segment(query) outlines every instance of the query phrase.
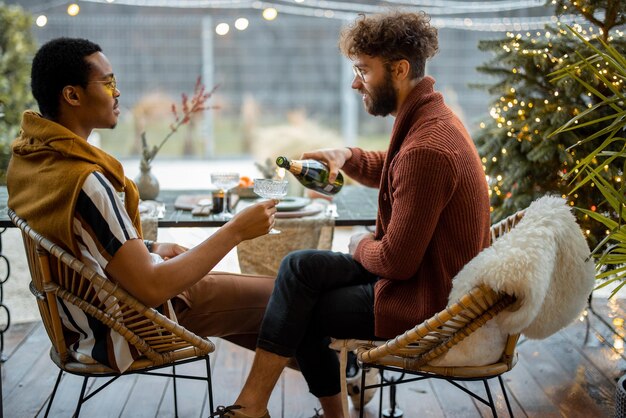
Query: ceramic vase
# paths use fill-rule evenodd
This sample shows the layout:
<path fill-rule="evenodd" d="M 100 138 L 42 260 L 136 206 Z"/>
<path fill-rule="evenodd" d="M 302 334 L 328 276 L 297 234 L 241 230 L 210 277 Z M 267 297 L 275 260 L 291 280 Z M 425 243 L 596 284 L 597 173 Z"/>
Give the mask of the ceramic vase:
<path fill-rule="evenodd" d="M 135 178 L 135 182 L 137 186 L 139 194 L 141 200 L 155 200 L 158 196 L 160 188 L 159 187 L 159 183 L 156 177 L 152 173 L 150 164 L 142 160 L 140 164 L 140 174 Z"/>

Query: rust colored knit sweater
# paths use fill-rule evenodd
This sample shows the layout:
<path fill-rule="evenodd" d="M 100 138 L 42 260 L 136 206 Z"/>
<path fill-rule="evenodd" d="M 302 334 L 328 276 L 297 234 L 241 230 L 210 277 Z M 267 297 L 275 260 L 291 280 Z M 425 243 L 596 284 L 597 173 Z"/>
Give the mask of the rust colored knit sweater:
<path fill-rule="evenodd" d="M 378 337 L 390 338 L 418 324 L 446 306 L 453 278 L 464 265 L 489 244 L 489 229 L 490 225 L 488 189 L 480 160 L 472 140 L 460 121 L 444 103 L 442 95 L 433 90 L 434 79 L 426 76 L 413 90 L 399 109 L 387 152 L 370 152 L 357 148 L 352 148 L 352 158 L 342 167 L 348 175 L 369 187 L 379 187 L 378 208 L 375 237 L 361 241 L 353 257 L 367 269 L 381 278 L 375 285 L 375 332 Z"/>

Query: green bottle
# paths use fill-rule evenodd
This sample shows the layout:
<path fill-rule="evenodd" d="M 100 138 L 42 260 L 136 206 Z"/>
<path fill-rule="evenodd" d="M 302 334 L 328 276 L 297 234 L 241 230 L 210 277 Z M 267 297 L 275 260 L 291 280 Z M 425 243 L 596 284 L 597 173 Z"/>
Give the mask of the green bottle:
<path fill-rule="evenodd" d="M 304 160 L 291 160 L 283 156 L 279 156 L 276 160 L 277 165 L 290 171 L 298 180 L 305 187 L 320 193 L 327 195 L 334 195 L 340 191 L 344 182 L 343 176 L 340 172 L 333 183 L 329 183 L 328 179 L 329 173 L 327 166 L 319 161 L 310 159 Z"/>

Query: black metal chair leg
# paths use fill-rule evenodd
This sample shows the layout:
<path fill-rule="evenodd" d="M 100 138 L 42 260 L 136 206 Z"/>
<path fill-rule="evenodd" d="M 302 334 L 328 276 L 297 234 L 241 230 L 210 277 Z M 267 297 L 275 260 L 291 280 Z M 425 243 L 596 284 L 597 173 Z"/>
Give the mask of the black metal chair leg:
<path fill-rule="evenodd" d="M 402 380 L 404 376 L 404 372 L 398 377 L 394 378 L 393 376 L 389 379 L 385 381 L 389 383 L 389 408 L 383 411 L 383 418 L 403 418 L 403 411 L 399 408 L 398 408 L 396 400 L 397 382 Z M 385 382 L 381 376 L 381 382 Z"/>
<path fill-rule="evenodd" d="M 497 413 L 490 389 L 487 379 L 483 379 L 483 381 L 487 395 L 490 407 L 494 418 L 498 417 Z"/>
<path fill-rule="evenodd" d="M 172 365 L 172 373 L 173 383 L 174 401 L 175 413 L 175 417 L 178 418 L 177 398 L 177 393 L 176 376 L 175 365 Z"/>
<path fill-rule="evenodd" d="M 59 384 L 63 373 L 63 371 L 59 369 L 59 373 L 57 379 L 49 400 L 44 417 L 45 418 L 47 418 L 56 393 Z"/>
<path fill-rule="evenodd" d="M 378 418 L 382 418 L 383 398 L 383 396 L 384 386 L 381 385 L 385 382 L 384 375 L 384 371 L 383 369 L 379 369 L 381 381 L 380 393 L 379 394 L 380 399 L 379 400 L 379 409 Z"/>
<path fill-rule="evenodd" d="M 361 365 L 361 382 L 359 394 L 359 402 L 360 406 L 359 413 L 359 417 L 362 418 L 364 417 L 364 396 L 365 376 L 366 374 L 365 369 L 363 365 Z"/>
<path fill-rule="evenodd" d="M 208 386 L 209 406 L 209 413 L 212 414 L 214 413 L 213 397 L 212 388 L 212 378 L 211 373 L 210 358 L 206 356 L 205 363 L 206 361 L 207 381 Z"/>
<path fill-rule="evenodd" d="M 514 417 L 512 410 L 512 408 L 509 401 L 506 389 L 503 382 L 501 375 L 499 375 L 498 378 L 504 398 L 506 402 L 508 413 L 509 411 L 509 416 L 512 418 Z"/>
<path fill-rule="evenodd" d="M 84 396 L 86 389 L 88 377 L 84 377 L 84 378 L 79 398 L 76 409 L 73 416 L 74 418 L 78 418 L 79 416 L 83 401 Z"/>

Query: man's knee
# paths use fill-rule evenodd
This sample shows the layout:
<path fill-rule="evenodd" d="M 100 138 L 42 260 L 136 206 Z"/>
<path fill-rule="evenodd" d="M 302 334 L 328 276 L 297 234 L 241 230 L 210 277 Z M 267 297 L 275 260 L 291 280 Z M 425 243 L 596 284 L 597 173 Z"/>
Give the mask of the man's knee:
<path fill-rule="evenodd" d="M 284 284 L 294 283 L 295 282 L 308 288 L 318 290 L 327 288 L 328 286 L 337 282 L 336 278 L 334 275 L 336 268 L 344 265 L 342 260 L 338 259 L 338 253 L 334 253 L 326 250 L 300 250 L 288 254 L 282 261 L 278 274 L 277 281 Z"/>
<path fill-rule="evenodd" d="M 320 252 L 317 250 L 299 250 L 290 253 L 282 260 L 280 266 L 279 270 L 279 274 L 282 272 L 290 273 L 292 275 L 297 275 L 301 273 L 305 273 L 311 269 L 310 262 L 314 256 L 314 254 Z"/>

